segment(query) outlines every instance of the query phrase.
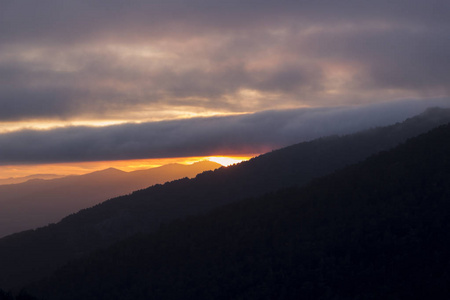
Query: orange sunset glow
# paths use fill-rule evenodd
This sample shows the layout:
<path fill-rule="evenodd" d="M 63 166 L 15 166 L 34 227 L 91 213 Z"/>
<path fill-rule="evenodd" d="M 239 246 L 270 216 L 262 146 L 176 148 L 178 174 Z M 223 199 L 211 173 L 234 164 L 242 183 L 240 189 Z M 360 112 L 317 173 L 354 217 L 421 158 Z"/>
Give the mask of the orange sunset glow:
<path fill-rule="evenodd" d="M 0 166 L 0 179 L 3 179 L 15 177 L 23 177 L 38 174 L 50 174 L 63 176 L 70 175 L 80 175 L 110 168 L 114 168 L 128 172 L 153 168 L 175 163 L 188 165 L 197 162 L 206 160 L 218 163 L 223 166 L 227 166 L 248 160 L 253 157 L 257 156 L 259 154 L 247 154 L 249 155 L 237 156 L 217 156 L 195 157 L 164 158 L 156 159 L 143 159 L 131 160 L 109 161 L 84 162 L 70 163 L 62 163 L 35 165 L 22 165 Z"/>

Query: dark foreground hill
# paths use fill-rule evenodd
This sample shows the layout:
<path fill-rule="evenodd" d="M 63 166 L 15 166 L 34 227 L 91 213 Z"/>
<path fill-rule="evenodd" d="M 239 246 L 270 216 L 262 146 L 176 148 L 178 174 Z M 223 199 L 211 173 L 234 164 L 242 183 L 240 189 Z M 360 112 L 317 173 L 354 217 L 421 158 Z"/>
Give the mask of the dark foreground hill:
<path fill-rule="evenodd" d="M 416 117 L 394 125 L 343 137 L 330 137 L 303 143 L 269 153 L 235 166 L 203 173 L 191 180 L 185 179 L 153 187 L 107 201 L 92 208 L 81 211 L 64 219 L 59 223 L 37 230 L 24 232 L 0 239 L 0 287 L 6 289 L 20 286 L 49 274 L 70 260 L 87 254 L 96 249 L 103 247 L 140 232 L 151 232 L 159 228 L 162 224 L 178 218 L 206 212 L 222 205 L 248 197 L 258 196 L 277 189 L 294 185 L 301 186 L 314 178 L 328 174 L 349 164 L 360 161 L 372 154 L 392 147 L 409 138 L 450 120 L 449 110 L 434 109 Z"/>
<path fill-rule="evenodd" d="M 60 269 L 49 279 L 29 288 L 31 292 L 49 299 L 320 299 L 447 299 L 450 295 L 450 261 L 447 256 L 450 251 L 450 125 L 446 125 L 413 139 L 393 150 L 374 156 L 363 162 L 314 181 L 305 187 L 288 189 L 257 198 L 230 204 L 203 216 L 193 217 L 164 226 L 153 234 L 136 236 L 83 259 L 75 261 Z"/>

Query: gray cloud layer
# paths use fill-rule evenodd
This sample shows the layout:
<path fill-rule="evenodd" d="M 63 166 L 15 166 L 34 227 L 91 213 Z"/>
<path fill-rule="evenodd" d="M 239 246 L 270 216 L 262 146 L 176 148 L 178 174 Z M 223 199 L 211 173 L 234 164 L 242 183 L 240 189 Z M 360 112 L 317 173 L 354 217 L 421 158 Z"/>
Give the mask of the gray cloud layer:
<path fill-rule="evenodd" d="M 368 128 L 395 123 L 422 112 L 426 107 L 439 105 L 449 107 L 449 98 L 424 101 L 405 101 L 357 107 L 345 107 L 268 111 L 247 115 L 227 117 L 201 118 L 138 124 L 126 124 L 100 128 L 78 127 L 63 128 L 46 131 L 23 131 L 0 135 L 0 165 L 27 163 L 62 162 L 151 158 L 253 153 L 266 152 L 279 147 L 328 135 L 349 133 Z"/>
<path fill-rule="evenodd" d="M 191 111 L 244 112 L 304 105 L 319 106 L 358 104 L 410 98 L 449 97 L 450 61 L 447 56 L 450 51 L 450 4 L 448 0 L 374 1 L 292 1 L 288 0 L 228 1 L 181 0 L 167 1 L 59 1 L 3 0 L 0 5 L 0 121 L 12 121 L 33 118 L 43 119 L 112 118 L 118 115 L 130 119 L 133 112 L 147 111 L 149 115 L 172 109 Z"/>

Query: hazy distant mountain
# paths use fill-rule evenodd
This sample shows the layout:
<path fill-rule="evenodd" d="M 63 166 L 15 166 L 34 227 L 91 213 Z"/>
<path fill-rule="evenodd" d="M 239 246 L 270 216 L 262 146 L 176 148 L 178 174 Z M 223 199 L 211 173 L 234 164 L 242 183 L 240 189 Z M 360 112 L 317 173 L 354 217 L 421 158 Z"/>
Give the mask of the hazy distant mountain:
<path fill-rule="evenodd" d="M 50 180 L 30 180 L 24 183 L 0 186 L 0 237 L 28 229 L 32 229 L 59 221 L 66 215 L 97 204 L 110 198 L 129 193 L 136 190 L 148 187 L 155 184 L 185 177 L 192 177 L 201 172 L 218 168 L 220 164 L 208 161 L 203 161 L 191 165 L 171 164 L 156 168 L 127 172 L 122 171 L 112 168 L 83 175 L 66 177 Z"/>
<path fill-rule="evenodd" d="M 118 299 L 125 300 L 156 299 L 447 299 L 450 295 L 449 283 L 450 221 L 450 125 L 445 125 L 411 140 L 390 151 L 372 157 L 363 162 L 317 180 L 302 189 L 291 189 L 225 206 L 209 214 L 172 223 L 161 228 L 153 234 L 134 237 L 61 268 L 53 277 L 31 288 L 31 292 L 48 299 L 85 300 Z"/>
<path fill-rule="evenodd" d="M 245 197 L 256 196 L 285 187 L 304 185 L 314 178 L 329 174 L 347 165 L 358 162 L 373 154 L 393 147 L 409 138 L 432 129 L 438 125 L 450 122 L 450 110 L 432 109 L 418 116 L 391 126 L 379 128 L 341 137 L 335 136 L 298 144 L 263 155 L 235 166 L 202 173 L 194 179 L 185 179 L 159 185 L 124 196 L 113 199 L 65 218 L 59 223 L 33 231 L 24 232 L 0 239 L 0 287 L 20 286 L 31 280 L 36 279 L 48 274 L 69 260 L 110 244 L 140 232 L 150 232 L 159 228 L 161 224 L 178 218 L 207 212 L 224 204 L 240 200 Z"/>
<path fill-rule="evenodd" d="M 12 184 L 16 184 L 26 182 L 30 180 L 37 179 L 43 179 L 47 180 L 52 179 L 64 177 L 64 175 L 48 174 L 33 174 L 35 175 L 31 175 L 22 177 L 16 177 L 6 178 L 0 179 L 0 185 Z"/>

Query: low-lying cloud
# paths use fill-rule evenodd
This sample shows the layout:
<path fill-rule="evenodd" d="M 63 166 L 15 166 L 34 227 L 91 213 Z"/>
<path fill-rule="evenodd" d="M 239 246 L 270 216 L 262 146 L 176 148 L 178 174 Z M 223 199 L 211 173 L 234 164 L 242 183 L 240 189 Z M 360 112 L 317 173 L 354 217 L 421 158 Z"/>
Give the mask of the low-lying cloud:
<path fill-rule="evenodd" d="M 0 165 L 60 162 L 67 162 L 148 158 L 201 156 L 252 153 L 262 153 L 284 146 L 328 135 L 349 133 L 373 127 L 395 123 L 422 112 L 429 106 L 450 106 L 450 99 L 432 99 L 425 101 L 407 101 L 352 107 L 330 107 L 275 111 L 267 111 L 246 115 L 224 117 L 202 118 L 135 124 L 127 124 L 104 127 L 72 127 L 41 131 L 26 130 L 0 135 Z"/>

